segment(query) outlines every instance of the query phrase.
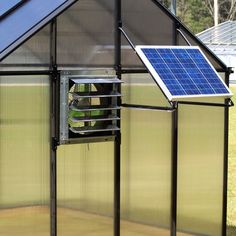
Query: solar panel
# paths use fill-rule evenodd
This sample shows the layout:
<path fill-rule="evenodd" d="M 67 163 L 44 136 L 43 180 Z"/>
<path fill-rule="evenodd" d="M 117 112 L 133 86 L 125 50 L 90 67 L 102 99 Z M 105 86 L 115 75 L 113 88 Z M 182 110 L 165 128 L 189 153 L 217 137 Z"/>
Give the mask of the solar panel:
<path fill-rule="evenodd" d="M 139 56 L 150 72 L 156 82 L 160 87 L 170 102 L 172 101 L 184 98 L 209 97 L 217 96 L 220 97 L 230 97 L 232 94 L 224 82 L 198 47 L 186 46 L 182 47 L 178 46 L 136 46 L 135 49 Z"/>

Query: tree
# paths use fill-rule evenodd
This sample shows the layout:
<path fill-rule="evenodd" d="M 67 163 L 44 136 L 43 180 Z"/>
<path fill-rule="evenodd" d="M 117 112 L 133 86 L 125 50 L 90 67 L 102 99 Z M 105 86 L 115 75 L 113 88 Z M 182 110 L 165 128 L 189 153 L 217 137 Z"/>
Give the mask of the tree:
<path fill-rule="evenodd" d="M 208 8 L 205 7 L 205 3 L 201 0 L 176 0 L 177 8 L 177 17 L 185 24 L 195 33 L 199 32 L 211 26 L 212 26 L 213 21 L 211 20 L 211 16 L 209 12 L 208 13 Z M 160 2 L 168 8 L 170 8 L 172 0 L 159 0 Z"/>
<path fill-rule="evenodd" d="M 193 31 L 193 33 L 197 33 L 202 31 L 214 25 L 214 0 L 176 0 L 177 4 L 177 17 Z M 219 10 L 219 23 L 229 20 L 236 20 L 236 0 L 218 0 Z M 162 4 L 169 8 L 172 0 L 159 0 Z"/>
<path fill-rule="evenodd" d="M 170 5 L 170 1 L 172 0 L 159 0 L 161 3 L 167 7 L 171 6 Z"/>
<path fill-rule="evenodd" d="M 229 20 L 234 20 L 236 17 L 236 0 L 218 0 L 219 10 L 219 22 L 223 22 Z M 204 1 L 206 5 L 210 15 L 213 17 L 214 15 L 214 0 L 202 0 Z"/>
<path fill-rule="evenodd" d="M 178 0 L 177 3 L 177 15 L 183 23 L 184 23 L 195 33 L 197 33 L 210 27 L 213 25 L 213 19 L 205 5 L 204 1 L 200 0 Z"/>

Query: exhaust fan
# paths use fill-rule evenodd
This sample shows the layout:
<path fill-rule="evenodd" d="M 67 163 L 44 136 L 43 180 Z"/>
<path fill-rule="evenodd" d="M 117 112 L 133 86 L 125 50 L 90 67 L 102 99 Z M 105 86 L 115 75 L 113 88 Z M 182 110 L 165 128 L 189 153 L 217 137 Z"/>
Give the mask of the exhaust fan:
<path fill-rule="evenodd" d="M 122 95 L 118 92 L 119 85 L 121 82 L 118 78 L 105 76 L 61 76 L 60 95 L 60 142 L 65 143 L 69 142 L 73 139 L 78 141 L 83 138 L 108 136 L 114 134 L 115 131 L 119 130 L 118 121 L 120 120 L 119 113 L 120 108 L 118 105 L 118 98 Z"/>

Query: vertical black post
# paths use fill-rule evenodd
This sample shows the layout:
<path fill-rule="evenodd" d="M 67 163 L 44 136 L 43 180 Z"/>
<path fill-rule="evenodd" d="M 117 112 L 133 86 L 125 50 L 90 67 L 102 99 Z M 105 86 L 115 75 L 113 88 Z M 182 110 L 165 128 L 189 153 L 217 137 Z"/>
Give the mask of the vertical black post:
<path fill-rule="evenodd" d="M 170 235 L 172 236 L 176 236 L 176 232 L 177 226 L 176 227 L 177 221 L 177 173 L 178 167 L 177 169 L 178 159 L 178 104 L 174 102 L 174 106 L 175 108 L 172 113 L 172 151 L 171 170 L 171 218 L 170 216 L 171 224 Z"/>
<path fill-rule="evenodd" d="M 52 72 L 50 80 L 50 94 L 51 106 L 50 110 L 51 132 L 50 131 L 51 138 L 51 142 L 50 165 L 50 236 L 57 236 L 57 174 L 56 159 L 57 155 L 58 135 L 58 98 L 59 100 L 58 94 L 59 78 L 57 70 L 57 66 L 56 47 L 57 49 L 56 38 L 57 28 L 56 19 L 53 19 L 50 26 L 50 64 Z"/>
<path fill-rule="evenodd" d="M 120 236 L 120 142 L 121 144 L 120 135 L 121 137 L 120 132 L 117 132 L 116 135 L 114 147 L 114 154 L 115 152 L 114 159 L 114 236 Z"/>
<path fill-rule="evenodd" d="M 173 42 L 173 45 L 178 45 L 178 31 L 177 31 L 179 28 L 179 23 L 178 22 L 174 22 L 173 25 L 173 40 L 172 38 Z"/>
<path fill-rule="evenodd" d="M 228 151 L 229 129 L 229 108 L 227 105 L 224 109 L 224 157 L 223 176 L 223 195 L 222 222 L 222 236 L 226 236 L 227 230 L 227 198 L 228 180 Z M 226 72 L 225 75 L 225 82 L 229 87 L 229 78 L 230 72 Z M 228 102 L 226 99 L 225 103 L 227 104 Z"/>
<path fill-rule="evenodd" d="M 120 236 L 120 157 L 121 139 L 121 135 L 120 131 L 116 131 L 116 135 L 114 147 L 114 198 L 114 236 Z M 118 27 L 122 27 L 121 10 L 121 0 L 115 0 L 115 53 L 115 66 L 116 74 L 119 79 L 121 79 L 121 33 Z M 122 105 L 121 104 L 121 100 L 122 99 L 118 98 L 118 106 Z M 118 126 L 120 129 L 120 121 L 118 121 Z M 119 93 L 121 90 L 121 88 L 119 84 Z M 118 115 L 119 117 L 120 115 L 120 111 Z"/>
<path fill-rule="evenodd" d="M 121 0 L 115 0 L 115 67 L 117 74 L 118 77 L 121 78 L 121 32 L 119 28 L 122 27 L 122 23 L 121 8 Z"/>
<path fill-rule="evenodd" d="M 171 203 L 170 222 L 170 235 L 172 236 L 176 236 L 177 226 L 177 181 L 178 161 L 178 103 L 174 101 L 173 106 L 175 108 L 172 113 L 172 150 L 171 171 Z M 179 27 L 179 23 L 177 22 L 173 22 L 173 45 L 178 45 L 178 34 L 177 30 Z"/>

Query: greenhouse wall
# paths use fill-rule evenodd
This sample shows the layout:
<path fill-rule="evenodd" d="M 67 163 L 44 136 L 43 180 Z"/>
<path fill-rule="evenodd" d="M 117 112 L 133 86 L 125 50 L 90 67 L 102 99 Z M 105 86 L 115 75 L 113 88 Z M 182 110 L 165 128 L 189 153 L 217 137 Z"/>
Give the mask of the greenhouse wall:
<path fill-rule="evenodd" d="M 54 217 L 50 209 L 52 205 L 50 179 L 52 172 L 50 149 L 52 117 L 52 92 L 49 87 L 53 74 L 51 70 L 48 76 L 27 75 L 23 76 L 0 76 L 0 137 L 0 235 L 9 236 L 20 235 L 25 236 L 34 234 L 41 236 L 50 236 L 50 217 Z M 146 109 L 136 109 L 124 107 L 121 110 L 121 236 L 171 235 L 171 211 L 172 197 L 171 186 L 173 149 L 172 136 L 173 132 L 172 119 L 173 111 L 162 111 Z M 177 236 L 197 235 L 222 236 L 222 220 L 224 148 L 224 107 L 207 107 L 188 105 L 179 105 L 177 212 Z M 56 167 L 57 189 L 57 234 L 73 236 L 81 235 L 112 236 L 114 229 L 114 156 L 115 150 L 114 141 L 101 143 L 86 143 L 61 145 L 57 147 Z M 57 18 L 57 68 L 63 73 L 82 75 L 102 74 L 107 75 L 115 75 L 114 16 L 114 2 L 109 0 L 80 0 Z M 122 4 L 123 26 L 135 45 L 140 44 L 171 45 L 176 44 L 185 45 L 188 43 L 180 35 L 175 39 L 172 34 L 176 28 L 173 19 L 151 1 L 125 0 Z M 52 67 L 50 56 L 50 32 L 52 25 L 47 25 L 33 37 L 22 45 L 1 63 L 0 71 L 49 71 Z M 169 103 L 148 73 L 122 74 L 122 103 L 168 107 Z M 126 40 L 122 37 L 121 54 L 123 68 L 143 70 L 145 68 Z M 197 44 L 186 29 L 179 26 L 193 46 Z M 207 55 L 217 70 L 221 67 L 218 62 L 207 50 Z M 207 101 L 223 103 L 223 99 L 211 99 Z M 155 22 L 155 30 L 150 26 Z"/>
<path fill-rule="evenodd" d="M 17 216 L 14 208 L 25 207 L 26 214 L 36 218 L 34 223 L 48 220 L 49 227 L 49 159 L 49 84 L 46 77 L 1 77 L 1 118 L 2 122 L 1 131 L 1 167 L 1 210 L 10 209 Z M 170 168 L 171 154 L 170 150 L 171 128 L 171 112 L 165 112 L 127 109 L 122 109 L 122 154 L 122 219 L 169 229 L 170 199 Z M 178 222 L 179 230 L 200 233 L 206 232 L 210 235 L 220 235 L 222 191 L 223 114 L 220 108 L 207 109 L 209 108 L 184 107 L 180 109 L 180 131 L 179 164 Z M 59 148 L 58 163 L 58 199 L 59 215 L 58 219 L 59 231 L 62 236 L 73 223 L 76 227 L 77 221 L 71 222 L 66 218 L 69 210 L 79 210 L 84 212 L 93 213 L 112 218 L 113 197 L 113 142 L 102 144 L 86 144 L 62 146 Z M 150 76 L 139 76 L 139 83 L 131 83 L 133 78 L 123 78 L 127 81 L 123 88 L 125 102 L 134 102 L 153 106 L 163 99 L 160 95 L 156 94 L 155 85 L 149 81 Z M 106 218 L 108 223 L 106 231 L 112 232 L 112 219 Z M 39 210 L 44 215 L 45 219 L 37 219 Z M 140 82 L 149 80 L 148 85 Z M 75 227 L 75 232 L 80 232 L 79 228 Z M 21 97 L 20 101 L 14 98 Z M 19 224 L 15 222 L 15 227 Z M 208 214 L 204 214 L 207 210 Z"/>
<path fill-rule="evenodd" d="M 28 235 L 36 231 L 38 235 L 49 234 L 50 224 L 50 208 L 49 201 L 50 197 L 49 180 L 49 88 L 49 81 L 47 77 L 28 76 L 20 77 L 6 77 L 0 76 L 0 118 L 1 122 L 0 131 L 1 134 L 0 149 L 0 216 L 1 220 L 0 235 L 13 235 L 17 232 L 18 235 Z"/>
<path fill-rule="evenodd" d="M 224 142 L 223 138 L 224 128 L 224 110 L 221 108 L 212 108 L 204 107 L 179 105 L 179 140 L 178 163 L 178 228 L 179 232 L 190 232 L 194 234 L 221 235 L 222 219 L 222 206 L 223 164 Z M 130 204 L 133 206 L 137 202 L 140 207 L 143 203 L 147 212 L 140 212 L 136 214 L 136 218 L 142 218 L 143 222 L 151 223 L 154 218 L 155 223 L 165 227 L 168 223 L 169 206 L 164 204 L 170 202 L 170 180 L 171 172 L 170 168 L 171 158 L 171 112 L 125 109 L 123 114 L 127 114 L 128 119 L 123 118 L 123 124 L 122 135 L 124 143 L 122 146 L 127 148 L 123 153 L 122 159 L 129 163 L 123 168 L 131 170 L 126 175 L 136 176 L 131 179 L 127 184 L 124 176 L 124 186 L 131 186 L 124 190 L 135 196 L 139 189 L 140 195 L 137 199 L 133 198 Z M 122 92 L 124 94 L 123 103 L 150 105 L 166 105 L 163 95 L 159 94 L 155 84 L 148 75 L 139 75 L 125 76 L 123 78 L 125 82 Z M 158 209 L 158 204 L 148 198 L 145 200 L 145 193 L 148 193 L 147 188 L 152 192 L 147 196 L 155 196 L 156 199 L 161 196 L 166 200 L 158 201 L 165 210 Z M 137 178 L 137 183 L 147 178 L 152 178 L 144 183 L 140 189 L 135 184 L 135 177 Z M 161 213 L 161 219 L 151 212 Z M 144 204 L 154 203 L 149 207 Z M 152 167 L 157 171 L 152 172 Z M 127 160 L 133 160 L 132 164 Z M 147 217 L 151 215 L 151 220 Z M 134 174 L 136 169 L 137 175 Z M 156 161 L 157 165 L 153 165 Z M 157 180 L 154 176 L 158 176 Z"/>
<path fill-rule="evenodd" d="M 90 67 L 113 67 L 114 63 L 114 1 L 100 0 L 101 1 L 89 0 L 81 0 L 73 6 L 58 18 L 58 39 L 57 43 L 58 49 L 58 63 L 61 68 Z"/>
<path fill-rule="evenodd" d="M 13 71 L 22 70 L 39 70 L 48 69 L 50 64 L 50 53 L 49 55 L 50 47 L 50 27 L 46 26 L 33 37 L 27 41 L 20 47 L 17 49 L 1 62 L 1 66 L 0 71 L 3 70 L 15 70 Z"/>
<path fill-rule="evenodd" d="M 181 231 L 187 231 L 209 235 L 221 235 L 222 221 L 222 200 L 223 194 L 222 190 L 223 182 L 223 158 L 222 158 L 224 150 L 223 142 L 224 122 L 224 114 L 221 108 L 198 108 L 191 106 L 193 107 L 179 107 L 179 140 L 178 185 L 178 229 Z"/>
<path fill-rule="evenodd" d="M 58 235 L 66 235 L 68 231 L 73 235 L 81 234 L 86 235 L 92 232 L 96 232 L 100 235 L 112 235 L 113 229 L 113 172 L 113 168 L 114 164 L 113 157 L 114 150 L 113 149 L 114 144 L 112 142 L 108 143 L 89 144 L 69 145 L 65 145 L 60 147 L 58 151 L 57 165 L 58 189 Z"/>

